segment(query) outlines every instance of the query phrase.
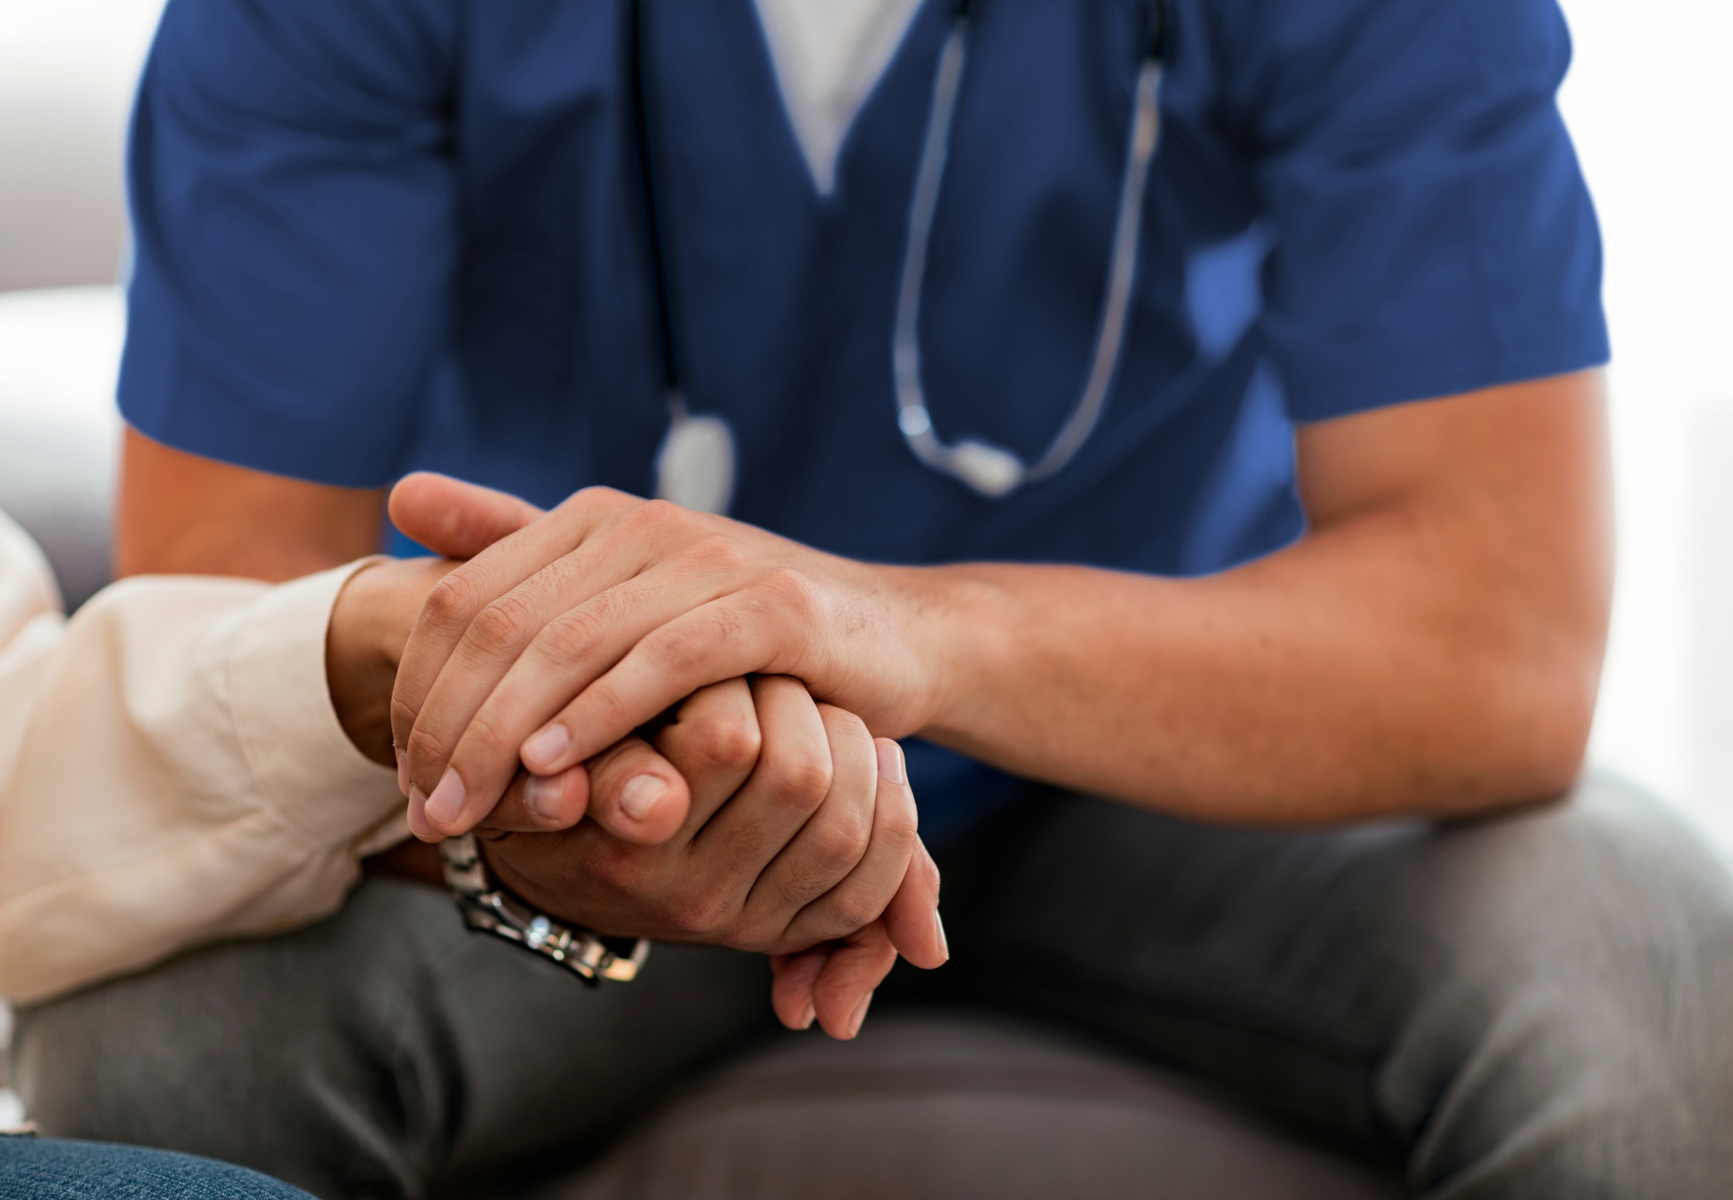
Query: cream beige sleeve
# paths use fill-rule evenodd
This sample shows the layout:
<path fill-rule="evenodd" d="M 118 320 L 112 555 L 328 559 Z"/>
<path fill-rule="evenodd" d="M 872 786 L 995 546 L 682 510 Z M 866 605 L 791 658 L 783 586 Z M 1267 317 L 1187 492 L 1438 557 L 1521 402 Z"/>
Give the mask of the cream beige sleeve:
<path fill-rule="evenodd" d="M 101 592 L 67 623 L 52 609 L 0 611 L 0 633 L 10 618 L 15 634 L 0 652 L 0 995 L 25 1003 L 149 965 L 183 949 L 227 937 L 267 934 L 304 924 L 335 911 L 358 876 L 360 858 L 407 835 L 393 772 L 364 759 L 343 734 L 329 700 L 324 675 L 325 630 L 337 592 L 361 563 L 277 587 L 242 580 L 152 577 L 124 581 Z M 0 557 L 0 596 L 27 591 L 17 553 Z"/>

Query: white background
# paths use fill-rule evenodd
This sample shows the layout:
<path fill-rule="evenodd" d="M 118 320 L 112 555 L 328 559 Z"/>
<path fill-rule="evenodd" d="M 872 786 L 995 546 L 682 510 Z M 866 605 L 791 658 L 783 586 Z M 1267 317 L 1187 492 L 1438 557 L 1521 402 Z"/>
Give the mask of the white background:
<path fill-rule="evenodd" d="M 1733 854 L 1733 354 L 1733 135 L 1733 76 L 1726 64 L 1733 38 L 1733 7 L 1724 0 L 1656 0 L 1637 6 L 1615 0 L 1564 0 L 1578 51 L 1561 99 L 1602 218 L 1607 258 L 1606 295 L 1614 339 L 1613 424 L 1620 547 L 1620 569 L 1612 639 L 1591 754 L 1674 799 Z"/>

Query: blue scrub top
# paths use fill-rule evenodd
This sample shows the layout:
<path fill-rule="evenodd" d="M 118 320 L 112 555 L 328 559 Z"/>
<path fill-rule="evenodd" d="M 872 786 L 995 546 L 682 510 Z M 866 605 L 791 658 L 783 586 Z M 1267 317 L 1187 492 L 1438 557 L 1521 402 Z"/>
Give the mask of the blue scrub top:
<path fill-rule="evenodd" d="M 1596 220 L 1554 99 L 1570 46 L 1555 0 L 1177 0 L 1128 349 L 1101 426 L 1063 474 L 996 502 L 918 465 L 896 429 L 891 327 L 914 176 L 951 2 L 928 0 L 843 143 L 834 193 L 819 195 L 789 122 L 752 0 L 649 1 L 644 58 L 679 346 L 692 409 L 725 416 L 742 457 L 733 516 L 827 550 L 870 560 L 922 563 L 975 559 L 1076 562 L 1165 574 L 1211 573 L 1283 546 L 1303 529 L 1293 473 L 1293 424 L 1594 366 L 1607 358 Z M 130 163 L 137 254 L 119 402 L 128 421 L 150 437 L 201 455 L 334 485 L 380 486 L 413 469 L 438 469 L 550 504 L 591 483 L 645 493 L 666 422 L 634 138 L 627 0 L 170 0 L 141 86 Z M 928 264 L 921 333 L 931 414 L 946 440 L 975 435 L 1038 459 L 1077 401 L 1097 330 L 1147 7 L 1143 0 L 982 0 Z"/>

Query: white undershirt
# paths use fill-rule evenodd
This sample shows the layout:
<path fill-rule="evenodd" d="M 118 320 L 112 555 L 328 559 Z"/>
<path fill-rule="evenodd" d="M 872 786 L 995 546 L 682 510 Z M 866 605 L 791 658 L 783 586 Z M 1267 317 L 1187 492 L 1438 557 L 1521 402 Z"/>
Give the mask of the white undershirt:
<path fill-rule="evenodd" d="M 922 0 L 754 0 L 772 54 L 780 88 L 794 130 L 819 192 L 826 195 L 834 189 L 837 159 L 850 127 L 891 61 Z"/>

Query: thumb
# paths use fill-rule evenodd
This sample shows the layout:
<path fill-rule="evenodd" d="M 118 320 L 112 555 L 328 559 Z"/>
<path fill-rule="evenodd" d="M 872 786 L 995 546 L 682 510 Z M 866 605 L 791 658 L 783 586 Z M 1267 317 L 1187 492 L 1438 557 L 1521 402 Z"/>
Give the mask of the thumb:
<path fill-rule="evenodd" d="M 392 489 L 387 507 L 393 524 L 408 537 L 441 556 L 459 560 L 472 558 L 495 542 L 528 525 L 543 515 L 542 510 L 510 494 L 429 472 L 419 472 L 405 477 Z"/>

